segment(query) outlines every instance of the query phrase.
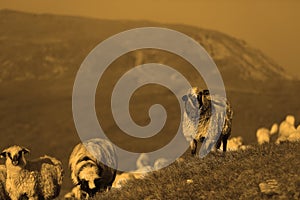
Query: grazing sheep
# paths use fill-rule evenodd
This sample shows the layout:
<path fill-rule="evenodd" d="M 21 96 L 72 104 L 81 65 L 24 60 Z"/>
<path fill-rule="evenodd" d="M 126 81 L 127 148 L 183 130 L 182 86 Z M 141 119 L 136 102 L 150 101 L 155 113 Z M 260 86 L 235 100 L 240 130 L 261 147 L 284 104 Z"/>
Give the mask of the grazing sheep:
<path fill-rule="evenodd" d="M 292 132 L 288 138 L 287 139 L 288 141 L 293 142 L 300 142 L 300 126 L 299 124 L 296 130 L 297 131 Z"/>
<path fill-rule="evenodd" d="M 185 104 L 185 111 L 183 115 L 183 133 L 186 138 L 190 143 L 191 151 L 192 155 L 196 155 L 197 144 L 199 141 L 205 143 L 204 150 L 206 152 L 200 152 L 200 157 L 205 156 L 209 152 L 212 147 L 212 144 L 216 144 L 216 149 L 220 149 L 221 143 L 223 143 L 223 152 L 225 152 L 227 148 L 227 141 L 231 133 L 233 111 L 228 101 L 224 98 L 217 95 L 210 95 L 208 90 L 198 91 L 200 90 L 196 87 L 189 89 L 187 95 L 184 95 L 182 98 Z M 221 124 L 223 125 L 221 128 Z"/>
<path fill-rule="evenodd" d="M 113 188 L 117 188 L 118 189 L 125 185 L 129 180 L 136 179 L 142 179 L 146 177 L 149 171 L 150 172 L 156 170 L 158 170 L 164 167 L 169 163 L 167 159 L 163 158 L 159 158 L 156 160 L 155 161 L 153 167 L 150 164 L 150 159 L 148 155 L 144 153 L 141 153 L 137 160 L 136 164 L 137 168 L 136 170 L 128 172 L 124 172 L 120 174 L 117 174 L 114 182 L 112 186 Z"/>
<path fill-rule="evenodd" d="M 5 165 L 0 165 L 0 199 L 6 200 L 10 199 L 7 192 L 6 191 L 5 186 L 7 174 L 6 176 L 6 169 Z"/>
<path fill-rule="evenodd" d="M 232 151 L 245 150 L 249 148 L 249 146 L 245 145 L 243 145 L 243 140 L 241 136 L 237 136 L 239 137 L 233 137 L 230 139 L 228 139 L 227 145 L 227 149 L 228 151 Z M 222 149 L 222 144 L 220 148 Z"/>
<path fill-rule="evenodd" d="M 80 186 L 80 194 L 86 194 L 86 198 L 94 196 L 97 192 L 101 192 L 110 189 L 115 179 L 116 175 L 117 162 L 117 158 L 115 150 L 112 144 L 108 140 L 97 138 L 86 141 L 75 146 L 71 154 L 69 161 L 71 172 L 71 178 L 73 182 L 76 186 Z M 105 165 L 115 166 L 112 168 Z"/>
<path fill-rule="evenodd" d="M 116 175 L 115 181 L 114 182 L 112 186 L 112 188 L 119 189 L 126 185 L 128 181 L 137 179 L 141 179 L 145 178 L 146 174 L 146 173 L 142 171 L 136 170 L 137 171 L 128 172 L 124 172 L 120 174 Z"/>
<path fill-rule="evenodd" d="M 279 137 L 284 136 L 282 137 L 288 138 L 291 133 L 295 131 L 296 131 L 295 124 L 295 117 L 291 115 L 288 115 L 284 121 L 280 124 L 279 129 Z"/>
<path fill-rule="evenodd" d="M 3 150 L 1 156 L 6 158 L 6 171 L 7 175 L 6 182 L 6 189 L 11 199 L 12 200 L 18 200 L 21 198 L 27 198 L 31 200 L 46 199 L 53 199 L 59 195 L 63 177 L 63 170 L 61 162 L 54 158 L 49 156 L 44 156 L 32 161 L 26 161 L 24 154 L 28 153 L 30 151 L 28 149 L 15 145 Z"/>
<path fill-rule="evenodd" d="M 266 128 L 259 128 L 256 133 L 257 140 L 260 145 L 264 144 L 265 143 L 269 143 L 270 141 L 270 131 Z"/>
<path fill-rule="evenodd" d="M 280 144 L 282 142 L 287 141 L 290 135 L 296 131 L 295 124 L 295 117 L 291 115 L 287 115 L 284 121 L 280 124 L 279 128 L 279 132 L 278 137 L 276 141 L 276 144 Z"/>

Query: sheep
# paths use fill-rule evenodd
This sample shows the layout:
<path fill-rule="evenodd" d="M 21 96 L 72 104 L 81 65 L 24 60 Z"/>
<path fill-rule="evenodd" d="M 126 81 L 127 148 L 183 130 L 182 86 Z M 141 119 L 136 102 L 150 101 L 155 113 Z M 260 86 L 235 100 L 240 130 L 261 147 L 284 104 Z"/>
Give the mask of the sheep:
<path fill-rule="evenodd" d="M 124 172 L 120 174 L 117 174 L 114 182 L 112 186 L 112 188 L 119 189 L 126 185 L 128 181 L 132 180 L 141 179 L 145 178 L 147 173 L 145 173 L 145 171 L 140 170 L 137 170 L 129 172 Z"/>
<path fill-rule="evenodd" d="M 0 165 L 0 199 L 10 199 L 7 192 L 6 191 L 5 186 L 7 174 L 6 176 L 6 169 L 5 165 Z"/>
<path fill-rule="evenodd" d="M 288 141 L 293 142 L 299 142 L 300 140 L 300 126 L 299 124 L 296 130 L 297 131 L 292 132 L 288 138 L 287 139 Z"/>
<path fill-rule="evenodd" d="M 80 188 L 80 193 L 85 194 L 86 198 L 94 196 L 97 192 L 105 191 L 110 189 L 115 179 L 116 175 L 117 162 L 117 158 L 115 150 L 112 144 L 107 140 L 98 138 L 94 138 L 78 144 L 74 148 L 69 159 L 69 164 L 71 171 L 71 178 L 75 186 L 81 186 L 76 188 Z M 68 197 L 69 193 L 64 197 Z"/>
<path fill-rule="evenodd" d="M 233 137 L 230 139 L 228 139 L 227 145 L 227 149 L 228 151 L 232 151 L 245 150 L 249 148 L 249 146 L 245 145 L 243 145 L 243 140 L 241 136 L 237 136 L 239 137 Z M 222 149 L 222 144 L 220 148 Z"/>
<path fill-rule="evenodd" d="M 291 134 L 292 133 L 296 131 L 295 124 L 294 126 L 295 121 L 295 117 L 291 115 L 287 115 L 284 121 L 280 124 L 279 128 L 279 132 L 278 137 L 276 141 L 276 144 L 280 144 L 282 142 L 287 141 L 287 140 Z"/>
<path fill-rule="evenodd" d="M 150 166 L 150 160 L 149 156 L 145 153 L 141 153 L 136 162 L 136 166 L 138 170 L 139 169 L 146 167 L 144 166 Z"/>
<path fill-rule="evenodd" d="M 296 131 L 292 133 L 291 134 L 287 139 L 288 141 L 292 142 L 296 142 L 300 141 L 300 131 Z"/>
<path fill-rule="evenodd" d="M 28 162 L 25 158 L 25 154 L 29 153 L 28 149 L 20 146 L 14 145 L 2 151 L 1 156 L 7 158 L 5 163 L 7 176 L 5 186 L 11 200 L 17 200 L 21 198 L 26 198 L 30 200 L 34 200 L 43 199 L 47 200 L 49 199 L 53 199 L 59 195 L 61 187 L 63 176 L 63 170 L 61 162 L 54 158 L 46 155 L 37 159 Z"/>
<path fill-rule="evenodd" d="M 185 105 L 185 109 L 183 115 L 183 122 L 182 127 L 183 133 L 189 143 L 190 141 L 191 154 L 194 155 L 196 154 L 197 144 L 199 141 L 204 143 L 204 152 L 200 152 L 200 157 L 204 157 L 210 150 L 212 146 L 212 144 L 216 143 L 215 147 L 218 150 L 223 142 L 223 152 L 226 152 L 227 146 L 227 141 L 231 133 L 232 121 L 233 116 L 233 112 L 232 108 L 229 103 L 226 99 L 217 95 L 210 95 L 208 90 L 199 91 L 198 87 L 195 87 L 188 90 L 187 94 L 182 97 Z M 222 128 L 219 124 L 223 124 Z"/>
<path fill-rule="evenodd" d="M 265 143 L 269 143 L 270 141 L 270 131 L 266 128 L 259 128 L 256 133 L 257 140 L 260 146 L 261 145 Z"/>
<path fill-rule="evenodd" d="M 279 137 L 282 136 L 286 138 L 290 136 L 289 135 L 293 132 L 296 131 L 295 124 L 294 126 L 295 120 L 294 116 L 290 115 L 288 115 L 284 121 L 280 124 L 279 129 Z"/>
<path fill-rule="evenodd" d="M 151 166 L 150 159 L 150 158 L 147 154 L 143 153 L 141 153 L 136 162 L 137 169 L 133 171 L 128 172 L 124 172 L 120 174 L 116 175 L 116 177 L 112 187 L 115 188 L 119 189 L 120 188 L 124 185 L 130 180 L 137 179 L 142 179 L 146 177 L 149 171 L 150 172 L 156 170 L 158 170 L 166 166 L 169 162 L 166 158 L 160 158 L 156 159 L 153 166 Z"/>

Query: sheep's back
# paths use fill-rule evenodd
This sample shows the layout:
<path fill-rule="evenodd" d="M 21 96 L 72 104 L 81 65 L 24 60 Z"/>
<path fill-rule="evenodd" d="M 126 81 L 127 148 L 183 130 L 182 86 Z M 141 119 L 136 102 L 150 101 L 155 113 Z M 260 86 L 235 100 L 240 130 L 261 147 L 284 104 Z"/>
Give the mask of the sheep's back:
<path fill-rule="evenodd" d="M 58 196 L 60 192 L 61 187 L 63 178 L 63 173 L 62 163 L 58 160 L 52 157 L 48 156 L 44 156 L 39 158 L 35 160 L 29 161 L 26 165 L 26 169 L 31 171 L 35 171 L 40 173 L 39 180 L 39 189 L 44 199 L 52 199 Z"/>
<path fill-rule="evenodd" d="M 0 165 L 0 199 L 10 199 L 6 191 L 5 186 L 6 178 L 7 176 L 6 169 L 5 165 Z"/>

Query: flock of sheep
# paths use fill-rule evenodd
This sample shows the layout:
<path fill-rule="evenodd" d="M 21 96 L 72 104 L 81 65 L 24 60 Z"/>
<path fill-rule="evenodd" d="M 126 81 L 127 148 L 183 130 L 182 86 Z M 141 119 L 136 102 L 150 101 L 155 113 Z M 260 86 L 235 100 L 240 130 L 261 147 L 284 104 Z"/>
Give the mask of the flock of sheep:
<path fill-rule="evenodd" d="M 273 124 L 270 130 L 268 128 L 262 127 L 264 128 L 259 128 L 256 133 L 257 140 L 259 144 L 269 143 L 271 141 L 271 137 L 277 136 L 275 143 L 278 144 L 288 141 L 291 142 L 295 142 L 300 141 L 300 125 L 298 125 L 296 129 L 295 124 L 295 117 L 291 115 L 287 115 L 284 121 L 281 122 L 279 126 L 278 126 L 277 122 Z"/>
<path fill-rule="evenodd" d="M 62 185 L 64 172 L 61 162 L 55 158 L 46 155 L 34 160 L 26 160 L 25 154 L 29 153 L 29 149 L 15 145 L 2 150 L 1 157 L 6 159 L 5 165 L 0 165 L 0 199 L 10 200 L 20 200 L 24 199 L 33 200 L 49 200 L 58 197 Z M 71 173 L 71 178 L 75 186 L 65 197 L 73 199 L 86 199 L 93 196 L 98 192 L 109 190 L 115 180 L 117 164 L 117 160 L 115 150 L 113 146 L 109 141 L 99 138 L 95 138 L 76 145 L 70 157 L 69 162 Z M 107 163 L 111 168 L 102 163 Z"/>
<path fill-rule="evenodd" d="M 127 173 L 117 174 L 117 170 L 118 162 L 116 152 L 112 144 L 107 140 L 98 138 L 94 138 L 86 141 L 75 146 L 70 156 L 69 163 L 71 172 L 71 176 L 74 186 L 71 192 L 65 195 L 65 199 L 87 199 L 93 196 L 98 192 L 108 191 L 112 187 L 119 188 L 130 179 L 136 179 L 143 178 L 148 171 L 160 169 L 168 160 L 161 158 L 155 161 L 152 167 L 146 154 L 141 154 L 137 161 L 137 170 Z M 228 139 L 231 133 L 233 113 L 232 108 L 227 100 L 218 96 L 209 94 L 209 90 L 200 90 L 197 88 L 192 88 L 182 97 L 185 107 L 183 118 L 182 131 L 186 139 L 190 142 L 191 154 L 195 156 L 198 142 L 202 142 L 207 155 L 208 151 L 222 149 L 224 153 L 227 150 L 231 151 L 244 150 L 250 147 L 243 145 L 242 137 L 235 137 Z M 64 172 L 61 162 L 55 158 L 47 155 L 34 160 L 26 160 L 25 156 L 29 151 L 28 149 L 20 146 L 15 145 L 2 150 L 1 157 L 6 159 L 5 165 L 0 165 L 0 199 L 23 200 L 21 199 L 36 200 L 44 199 L 48 200 L 58 197 L 62 185 Z M 256 134 L 259 144 L 270 142 L 270 137 L 278 132 L 278 137 L 276 143 L 280 143 L 284 141 L 300 141 L 300 124 L 296 129 L 294 124 L 296 119 L 292 116 L 287 116 L 285 120 L 280 125 L 274 124 L 270 130 L 263 128 L 259 129 Z"/>

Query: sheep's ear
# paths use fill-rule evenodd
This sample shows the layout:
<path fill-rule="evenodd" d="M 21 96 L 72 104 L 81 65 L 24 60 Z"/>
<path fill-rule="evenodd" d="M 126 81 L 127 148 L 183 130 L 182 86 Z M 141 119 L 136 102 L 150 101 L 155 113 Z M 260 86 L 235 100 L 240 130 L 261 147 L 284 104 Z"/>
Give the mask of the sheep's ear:
<path fill-rule="evenodd" d="M 23 147 L 22 150 L 23 154 L 30 153 L 30 150 L 26 148 Z"/>
<path fill-rule="evenodd" d="M 2 153 L 1 151 L 0 158 L 6 158 L 7 151 L 6 153 L 6 151 L 3 151 Z"/>
<path fill-rule="evenodd" d="M 187 95 L 184 95 L 182 98 L 183 101 L 187 101 L 188 99 Z"/>

